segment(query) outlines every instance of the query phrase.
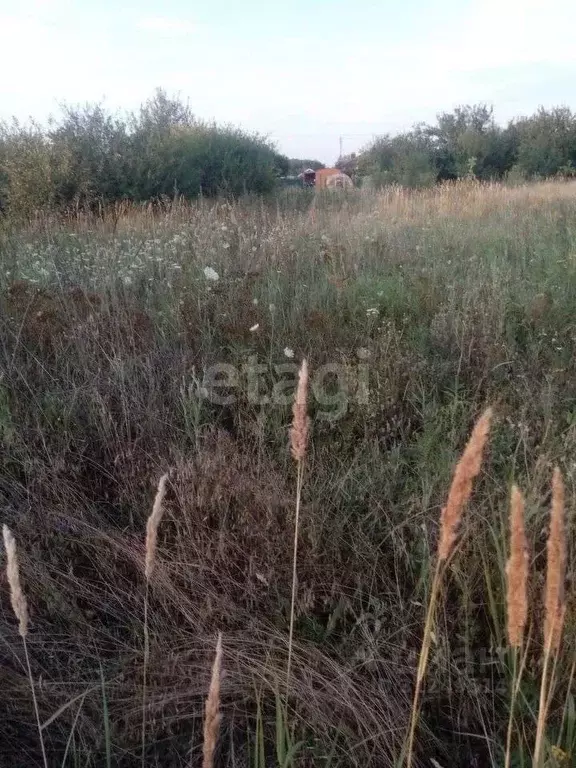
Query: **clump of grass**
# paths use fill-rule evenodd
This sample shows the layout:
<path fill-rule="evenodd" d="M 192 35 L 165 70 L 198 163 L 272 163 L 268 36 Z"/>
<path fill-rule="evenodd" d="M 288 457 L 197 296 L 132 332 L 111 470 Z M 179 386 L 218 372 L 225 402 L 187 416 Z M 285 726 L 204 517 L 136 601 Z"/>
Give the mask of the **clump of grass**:
<path fill-rule="evenodd" d="M 210 685 L 208 695 L 206 701 L 203 734 L 203 768 L 213 768 L 214 764 L 214 755 L 217 743 L 221 720 L 220 703 L 221 672 L 222 666 L 222 634 L 219 632 L 216 646 L 215 655 L 212 668 Z"/>
<path fill-rule="evenodd" d="M 446 505 L 442 510 L 440 524 L 440 536 L 438 546 L 436 565 L 427 610 L 422 642 L 416 676 L 416 680 L 407 739 L 407 754 L 406 763 L 408 768 L 412 766 L 416 729 L 419 717 L 422 685 L 426 674 L 433 632 L 433 626 L 436 607 L 446 565 L 453 553 L 464 508 L 471 494 L 473 482 L 481 468 L 484 447 L 489 433 L 492 416 L 492 408 L 487 408 L 475 425 L 469 440 L 459 461 L 456 466 Z"/>
<path fill-rule="evenodd" d="M 287 668 L 286 677 L 287 695 L 289 692 L 293 647 L 294 618 L 297 587 L 297 567 L 299 523 L 304 465 L 310 425 L 310 420 L 307 410 L 308 384 L 309 377 L 307 362 L 305 358 L 301 365 L 298 382 L 293 405 L 293 417 L 290 435 L 291 453 L 297 464 L 297 477 L 296 502 L 293 543 L 292 580 Z"/>
<path fill-rule="evenodd" d="M 16 541 L 8 526 L 3 524 L 3 537 L 7 560 L 6 573 L 10 591 L 11 604 L 15 615 L 19 623 L 19 633 L 22 639 L 28 677 L 33 703 L 34 711 L 44 766 L 48 768 L 48 764 L 39 713 L 34 682 L 32 674 L 27 645 L 28 625 L 29 619 L 27 601 L 21 586 L 19 566 Z"/>
<path fill-rule="evenodd" d="M 555 468 L 552 481 L 552 499 L 550 519 L 550 527 L 547 544 L 547 571 L 545 593 L 545 602 L 544 645 L 538 716 L 533 761 L 534 768 L 540 768 L 544 759 L 543 751 L 546 726 L 550 704 L 556 681 L 556 663 L 561 641 L 566 605 L 564 585 L 566 566 L 566 549 L 564 484 L 560 470 Z M 551 661 L 554 665 L 550 671 Z"/>

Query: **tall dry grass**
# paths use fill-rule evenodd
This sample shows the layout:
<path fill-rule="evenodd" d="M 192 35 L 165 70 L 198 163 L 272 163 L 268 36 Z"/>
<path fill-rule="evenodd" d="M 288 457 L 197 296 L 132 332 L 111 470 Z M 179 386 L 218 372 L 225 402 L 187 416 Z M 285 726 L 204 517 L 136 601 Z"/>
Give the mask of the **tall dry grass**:
<path fill-rule="evenodd" d="M 550 526 L 547 544 L 547 566 L 544 605 L 545 610 L 544 643 L 537 728 L 535 740 L 533 764 L 535 768 L 541 768 L 546 758 L 544 754 L 545 733 L 549 710 L 556 683 L 556 664 L 561 642 L 566 606 L 565 588 L 566 566 L 565 499 L 564 482 L 559 468 L 555 468 L 552 480 L 552 500 L 550 516 Z"/>
<path fill-rule="evenodd" d="M 431 586 L 416 676 L 413 700 L 407 737 L 407 748 L 406 765 L 411 768 L 413 762 L 415 737 L 420 711 L 420 702 L 422 687 L 426 674 L 433 633 L 435 613 L 446 566 L 454 550 L 464 508 L 470 497 L 474 480 L 480 471 L 484 449 L 489 432 L 492 418 L 492 408 L 487 408 L 476 423 L 469 440 L 455 469 L 446 505 L 442 510 L 440 522 L 440 533 L 437 552 L 436 565 Z"/>
<path fill-rule="evenodd" d="M 511 755 L 515 709 L 526 657 L 523 653 L 525 632 L 528 615 L 528 579 L 529 557 L 524 518 L 525 506 L 523 495 L 515 484 L 511 490 L 509 527 L 510 533 L 510 552 L 506 567 L 507 585 L 507 626 L 508 642 L 513 654 L 513 667 L 508 725 L 506 739 L 505 768 L 509 768 L 511 761 Z"/>
<path fill-rule="evenodd" d="M 221 719 L 220 704 L 220 696 L 222 661 L 222 636 L 219 632 L 216 647 L 214 660 L 212 668 L 209 690 L 205 708 L 203 738 L 203 768 L 214 768 L 214 756 L 216 748 L 220 726 Z"/>
<path fill-rule="evenodd" d="M 19 624 L 19 631 L 22 641 L 28 678 L 33 704 L 34 714 L 38 731 L 38 735 L 44 766 L 48 768 L 48 763 L 39 712 L 34 681 L 31 668 L 27 642 L 29 618 L 27 600 L 21 585 L 16 541 L 8 526 L 3 524 L 3 538 L 7 561 L 6 568 L 7 581 L 9 585 L 12 608 Z"/>
<path fill-rule="evenodd" d="M 287 696 L 289 693 L 290 678 L 292 662 L 295 610 L 297 586 L 297 565 L 301 499 L 305 458 L 310 426 L 310 420 L 307 410 L 309 375 L 307 362 L 305 358 L 301 363 L 293 407 L 293 419 L 289 434 L 290 438 L 291 454 L 297 465 L 296 504 L 295 508 L 292 565 L 292 581 L 289 632 L 288 643 L 288 657 L 286 678 Z"/>
<path fill-rule="evenodd" d="M 164 511 L 163 504 L 166 492 L 166 486 L 168 479 L 168 473 L 160 477 L 151 513 L 147 521 L 145 553 L 145 587 L 143 627 L 144 637 L 144 653 L 142 673 L 142 710 L 141 755 L 142 766 L 145 766 L 146 754 L 146 729 L 147 707 L 147 679 L 150 651 L 149 625 L 148 618 L 150 583 L 155 566 L 158 530 Z"/>

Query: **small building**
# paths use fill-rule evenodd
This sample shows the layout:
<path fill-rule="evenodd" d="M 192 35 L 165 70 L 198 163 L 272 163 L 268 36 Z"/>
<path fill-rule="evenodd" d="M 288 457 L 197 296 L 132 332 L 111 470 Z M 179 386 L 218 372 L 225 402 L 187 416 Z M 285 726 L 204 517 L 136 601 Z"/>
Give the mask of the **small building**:
<path fill-rule="evenodd" d="M 352 180 L 347 175 L 343 173 L 337 168 L 326 168 L 316 172 L 315 186 L 317 189 L 326 188 L 348 188 L 353 186 Z"/>

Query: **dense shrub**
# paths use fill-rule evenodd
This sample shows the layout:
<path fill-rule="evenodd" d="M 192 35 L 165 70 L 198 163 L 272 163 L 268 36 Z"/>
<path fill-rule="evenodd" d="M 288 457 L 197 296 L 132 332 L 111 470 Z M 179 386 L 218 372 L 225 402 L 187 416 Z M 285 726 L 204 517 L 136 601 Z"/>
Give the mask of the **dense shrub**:
<path fill-rule="evenodd" d="M 535 115 L 512 121 L 504 128 L 494 122 L 492 110 L 484 105 L 458 107 L 451 113 L 438 114 L 436 125 L 417 125 L 410 131 L 399 135 L 378 137 L 360 156 L 359 164 L 361 173 L 370 177 L 377 186 L 394 183 L 410 187 L 429 186 L 439 181 L 463 178 L 475 178 L 485 181 L 502 179 L 510 175 L 516 179 L 526 179 L 573 175 L 576 171 L 576 116 L 568 108 L 540 109 Z"/>
<path fill-rule="evenodd" d="M 182 195 L 188 198 L 219 195 L 236 196 L 248 192 L 263 194 L 273 190 L 277 176 L 288 169 L 288 160 L 277 153 L 272 144 L 261 137 L 235 128 L 202 122 L 195 118 L 188 107 L 160 90 L 138 112 L 125 117 L 108 113 L 101 105 L 88 105 L 84 107 L 64 107 L 60 119 L 44 127 L 34 124 L 23 126 L 15 121 L 0 126 L 0 199 L 17 213 L 28 215 L 40 209 L 61 208 L 91 208 L 124 199 L 141 201 Z"/>

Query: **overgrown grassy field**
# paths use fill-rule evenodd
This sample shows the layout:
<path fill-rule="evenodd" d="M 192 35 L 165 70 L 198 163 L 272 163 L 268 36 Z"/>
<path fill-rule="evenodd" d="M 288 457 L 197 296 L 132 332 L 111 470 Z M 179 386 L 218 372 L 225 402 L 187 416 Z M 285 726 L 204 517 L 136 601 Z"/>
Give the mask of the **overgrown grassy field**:
<path fill-rule="evenodd" d="M 223 632 L 222 720 L 217 765 L 229 768 L 382 767 L 397 765 L 404 745 L 437 542 L 439 517 L 456 460 L 477 417 L 488 404 L 494 406 L 494 423 L 483 464 L 440 597 L 417 735 L 417 765 L 442 767 L 503 766 L 512 672 L 506 644 L 505 565 L 508 554 L 508 505 L 512 481 L 524 490 L 531 566 L 528 658 L 516 707 L 512 766 L 530 766 L 537 714 L 542 644 L 542 603 L 552 468 L 559 464 L 566 484 L 569 543 L 566 627 L 548 726 L 548 766 L 575 764 L 576 710 L 570 687 L 576 658 L 572 503 L 576 473 L 576 183 L 551 183 L 511 188 L 462 183 L 424 192 L 357 193 L 314 198 L 298 192 L 271 202 L 173 204 L 165 209 L 121 207 L 102 218 L 36 219 L 24 227 L 0 222 L 0 493 L 2 516 L 18 540 L 22 583 L 30 608 L 28 648 L 50 767 L 201 765 L 203 709 L 218 630 Z M 42 762 L 18 629 L 2 575 L 0 613 L 0 765 L 31 768 Z M 304 356 L 310 365 L 312 430 L 305 465 L 300 518 L 295 636 L 288 706 L 284 708 L 290 612 L 296 469 L 287 445 L 296 372 Z M 150 652 L 145 756 L 141 752 L 145 530 L 160 475 L 170 475 L 149 602 Z"/>

